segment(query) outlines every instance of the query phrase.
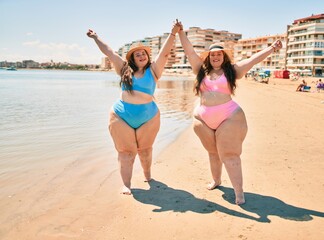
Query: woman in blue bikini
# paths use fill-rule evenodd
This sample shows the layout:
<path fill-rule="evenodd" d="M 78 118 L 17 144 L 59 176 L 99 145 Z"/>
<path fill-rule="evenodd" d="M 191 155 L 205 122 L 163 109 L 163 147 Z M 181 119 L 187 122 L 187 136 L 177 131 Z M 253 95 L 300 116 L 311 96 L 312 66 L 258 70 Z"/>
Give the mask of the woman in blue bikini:
<path fill-rule="evenodd" d="M 114 104 L 110 113 L 109 130 L 114 142 L 117 151 L 121 177 L 123 182 L 122 194 L 131 195 L 131 182 L 134 160 L 138 153 L 146 181 L 151 181 L 152 147 L 155 139 L 160 127 L 160 113 L 158 108 L 153 99 L 156 83 L 161 76 L 169 54 L 175 39 L 175 34 L 179 31 L 180 27 L 176 24 L 174 24 L 171 32 L 154 61 L 150 62 L 150 48 L 139 44 L 132 45 L 126 56 L 126 61 L 120 57 L 117 53 L 99 38 L 95 32 L 90 29 L 87 33 L 88 37 L 93 38 L 102 53 L 106 55 L 113 64 L 117 74 L 121 76 L 120 85 L 122 89 L 121 97 Z"/>

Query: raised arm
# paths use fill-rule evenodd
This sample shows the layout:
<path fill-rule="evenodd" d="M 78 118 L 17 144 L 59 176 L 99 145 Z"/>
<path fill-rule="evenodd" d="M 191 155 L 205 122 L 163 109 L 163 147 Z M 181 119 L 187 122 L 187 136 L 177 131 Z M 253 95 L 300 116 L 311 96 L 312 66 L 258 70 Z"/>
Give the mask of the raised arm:
<path fill-rule="evenodd" d="M 270 55 L 273 52 L 282 48 L 282 44 L 280 40 L 277 40 L 271 44 L 272 45 L 255 54 L 250 57 L 250 58 L 242 60 L 234 65 L 235 71 L 236 69 L 237 79 L 238 79 L 242 78 L 254 65 L 260 62 Z"/>
<path fill-rule="evenodd" d="M 192 68 L 193 73 L 196 75 L 197 75 L 203 63 L 203 61 L 200 57 L 195 51 L 192 45 L 187 36 L 183 30 L 183 26 L 181 22 L 177 23 L 180 25 L 180 30 L 178 33 L 182 46 Z"/>
<path fill-rule="evenodd" d="M 114 52 L 112 48 L 102 41 L 93 30 L 89 29 L 87 33 L 87 36 L 93 39 L 103 54 L 105 54 L 113 64 L 116 72 L 119 76 L 121 74 L 121 70 L 124 65 L 125 61 L 115 52 Z"/>
<path fill-rule="evenodd" d="M 158 54 L 155 59 L 152 63 L 152 69 L 154 73 L 158 80 L 160 78 L 164 69 L 166 63 L 168 59 L 168 56 L 170 52 L 174 42 L 176 33 L 179 31 L 180 27 L 175 23 L 172 28 L 171 32 L 167 38 Z"/>

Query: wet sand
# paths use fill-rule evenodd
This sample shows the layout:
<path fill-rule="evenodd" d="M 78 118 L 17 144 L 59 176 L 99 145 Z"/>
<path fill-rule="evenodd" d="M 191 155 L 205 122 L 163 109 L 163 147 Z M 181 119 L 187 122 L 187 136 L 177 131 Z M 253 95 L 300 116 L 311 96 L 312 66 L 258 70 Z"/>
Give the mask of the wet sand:
<path fill-rule="evenodd" d="M 0 239 L 169 239 L 323 239 L 324 211 L 324 160 L 323 122 L 324 116 L 324 93 L 310 92 L 311 93 L 294 92 L 299 83 L 288 80 L 270 79 L 270 84 L 263 84 L 248 80 L 241 80 L 234 99 L 239 103 L 245 112 L 250 130 L 245 141 L 242 156 L 245 189 L 247 203 L 241 206 L 234 205 L 234 195 L 225 168 L 223 172 L 222 186 L 212 191 L 206 190 L 206 186 L 211 178 L 207 155 L 191 127 L 185 130 L 176 140 L 154 159 L 152 170 L 154 180 L 148 184 L 143 181 L 143 174 L 135 170 L 132 183 L 133 193 L 132 197 L 119 194 L 119 171 L 112 172 L 108 177 L 105 170 L 107 166 L 106 159 L 89 154 L 81 157 L 76 168 L 73 164 L 63 169 L 51 169 L 58 173 L 49 180 L 44 176 L 44 180 L 33 186 L 27 186 L 27 191 L 8 197 L 1 202 L 1 216 Z"/>

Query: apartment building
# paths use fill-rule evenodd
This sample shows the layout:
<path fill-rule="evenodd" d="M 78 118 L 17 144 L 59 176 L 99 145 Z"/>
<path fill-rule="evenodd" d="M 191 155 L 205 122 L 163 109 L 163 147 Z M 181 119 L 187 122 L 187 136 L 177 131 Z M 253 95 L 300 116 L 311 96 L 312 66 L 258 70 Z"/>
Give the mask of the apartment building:
<path fill-rule="evenodd" d="M 207 48 L 213 43 L 218 42 L 223 43 L 227 46 L 228 45 L 232 48 L 235 43 L 240 39 L 242 35 L 235 33 L 231 33 L 227 31 L 217 31 L 213 29 L 202 29 L 198 27 L 191 27 L 185 31 L 195 50 L 198 54 L 199 53 L 209 49 Z M 170 52 L 165 68 L 168 69 L 189 69 L 191 68 L 185 55 L 178 36 L 176 37 L 175 43 Z M 132 44 L 140 42 L 144 45 L 150 46 L 151 50 L 151 58 L 153 59 L 156 57 L 168 36 L 169 36 L 169 33 L 164 33 L 162 36 L 148 37 L 143 40 L 138 40 L 131 43 L 126 44 L 118 50 L 118 54 L 124 58 Z"/>
<path fill-rule="evenodd" d="M 267 57 L 266 59 L 254 66 L 254 69 L 268 69 L 272 70 L 279 69 L 286 69 L 296 71 L 308 72 L 316 76 L 323 75 L 324 61 L 324 14 L 319 14 L 304 18 L 295 20 L 292 25 L 288 25 L 286 33 L 247 39 L 242 39 L 242 34 L 232 33 L 225 31 L 217 31 L 213 29 L 202 29 L 198 27 L 191 27 L 185 32 L 194 49 L 198 54 L 208 49 L 210 44 L 218 42 L 233 50 L 231 58 L 236 62 L 250 57 L 254 54 L 269 46 L 277 39 L 281 40 L 283 44 L 283 48 Z M 177 35 L 176 37 L 175 44 L 172 49 L 165 69 L 179 70 L 191 69 L 190 65 Z M 151 47 L 151 58 L 155 58 L 169 34 L 166 33 L 160 36 L 150 37 L 130 43 L 126 44 L 117 52 L 124 58 L 132 43 L 138 42 Z"/>
<path fill-rule="evenodd" d="M 169 33 L 164 33 L 163 35 L 151 37 L 148 37 L 142 40 L 133 41 L 133 42 L 125 44 L 125 45 L 118 50 L 118 54 L 123 58 L 125 59 L 126 55 L 132 44 L 140 43 L 146 46 L 150 46 L 151 52 L 150 56 L 151 60 L 155 59 L 163 45 L 169 35 Z M 173 46 L 168 57 L 168 60 L 165 66 L 166 69 L 172 68 L 172 66 L 175 62 L 175 55 L 174 46 Z"/>
<path fill-rule="evenodd" d="M 129 50 L 131 46 L 132 45 L 137 43 L 141 43 L 143 45 L 151 47 L 151 50 L 155 50 L 153 49 L 152 48 L 152 39 L 151 37 L 147 37 L 141 40 L 132 41 L 131 43 L 127 43 L 123 46 L 118 49 L 117 53 L 124 59 L 126 59 L 126 55 Z M 154 46 L 155 49 L 158 46 Z M 156 43 L 155 41 L 154 43 Z"/>
<path fill-rule="evenodd" d="M 324 65 L 324 14 L 319 14 L 295 20 L 292 25 L 287 25 L 287 48 L 286 65 L 287 69 L 305 71 L 309 71 L 312 75 L 317 76 L 323 75 Z"/>
<path fill-rule="evenodd" d="M 227 47 L 232 48 L 233 46 L 242 36 L 241 34 L 233 33 L 226 31 L 217 31 L 213 29 L 202 29 L 198 27 L 190 27 L 188 30 L 184 30 L 189 40 L 192 44 L 194 49 L 198 54 L 204 51 L 208 50 L 209 46 L 213 43 L 217 43 L 217 42 L 221 43 Z M 177 36 L 175 46 L 175 62 L 173 65 L 173 69 L 190 69 L 190 65 L 182 47 L 179 39 Z M 233 60 L 233 56 L 231 56 Z"/>
<path fill-rule="evenodd" d="M 258 52 L 271 45 L 274 41 L 278 39 L 282 41 L 283 45 L 282 49 L 274 53 L 269 56 L 264 60 L 253 67 L 253 69 L 267 69 L 271 70 L 280 69 L 284 69 L 285 67 L 286 44 L 287 40 L 286 34 L 279 34 L 281 35 L 276 35 L 264 36 L 255 38 L 245 39 L 238 40 L 234 47 L 234 63 L 239 61 L 250 57 L 254 54 Z"/>
<path fill-rule="evenodd" d="M 160 49 L 161 49 L 162 45 L 162 37 L 160 36 L 154 36 L 156 37 L 152 37 L 150 42 L 149 45 L 151 49 L 151 55 L 150 57 L 154 59 L 158 54 Z"/>
<path fill-rule="evenodd" d="M 171 69 L 175 63 L 176 56 L 175 49 L 175 44 L 173 44 L 173 45 L 168 56 L 168 58 L 167 62 L 165 66 L 165 69 Z M 157 48 L 155 53 L 152 50 L 152 55 L 151 53 L 153 60 L 156 57 L 162 46 L 166 40 L 169 35 L 169 33 L 164 33 L 164 35 L 155 37 L 158 38 L 159 38 L 161 43 L 158 50 Z"/>
<path fill-rule="evenodd" d="M 103 69 L 109 70 L 113 68 L 113 64 L 112 63 L 109 59 L 108 57 L 103 57 L 101 63 L 100 68 Z"/>
<path fill-rule="evenodd" d="M 37 68 L 41 65 L 39 63 L 32 60 L 23 60 L 22 63 L 22 67 L 27 68 Z"/>

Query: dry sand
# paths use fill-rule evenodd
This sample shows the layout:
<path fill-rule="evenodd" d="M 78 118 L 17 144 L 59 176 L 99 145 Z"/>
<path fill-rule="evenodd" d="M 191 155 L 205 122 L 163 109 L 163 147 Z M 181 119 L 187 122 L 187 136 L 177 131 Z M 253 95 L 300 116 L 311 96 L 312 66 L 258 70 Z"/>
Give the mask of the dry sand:
<path fill-rule="evenodd" d="M 83 239 L 91 240 L 148 239 L 184 239 L 317 239 L 324 239 L 324 124 L 324 93 L 313 92 L 309 93 L 294 92 L 299 82 L 270 79 L 269 85 L 252 81 L 240 80 L 235 99 L 245 111 L 250 130 L 245 141 L 242 156 L 246 204 L 241 206 L 233 205 L 234 195 L 225 168 L 223 172 L 222 186 L 212 191 L 205 190 L 207 183 L 211 179 L 207 155 L 191 128 L 187 129 L 180 137 L 154 160 L 153 169 L 154 180 L 150 184 L 144 183 L 142 173 L 136 170 L 133 177 L 133 196 L 124 196 L 118 193 L 119 172 L 114 172 L 110 177 L 105 174 L 105 158 L 90 162 L 85 155 L 78 168 L 52 169 L 59 173 L 51 181 L 41 182 L 36 186 L 30 186 L 28 191 L 8 197 L 6 201 L 2 201 L 0 234 L 0 239 Z"/>

